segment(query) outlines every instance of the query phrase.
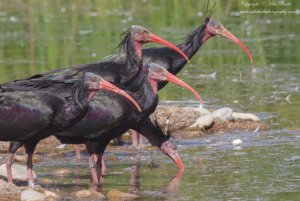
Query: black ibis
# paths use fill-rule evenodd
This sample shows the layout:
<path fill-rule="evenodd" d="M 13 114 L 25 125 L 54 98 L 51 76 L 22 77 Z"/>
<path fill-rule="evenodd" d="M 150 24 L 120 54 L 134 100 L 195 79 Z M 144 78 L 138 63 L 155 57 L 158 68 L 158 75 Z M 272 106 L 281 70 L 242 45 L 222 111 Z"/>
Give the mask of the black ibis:
<path fill-rule="evenodd" d="M 160 37 L 152 33 L 145 28 L 137 25 L 132 25 L 130 31 L 124 33 L 124 36 L 122 40 L 119 45 L 121 47 L 124 49 L 125 62 L 118 63 L 120 62 L 101 61 L 94 63 L 80 65 L 62 68 L 43 74 L 38 74 L 26 79 L 32 79 L 41 78 L 45 79 L 54 80 L 67 80 L 77 78 L 82 76 L 82 72 L 91 72 L 102 76 L 106 80 L 112 83 L 120 84 L 126 86 L 130 84 L 137 76 L 139 74 L 142 67 L 142 45 L 151 42 L 160 44 L 178 52 L 176 53 L 188 60 L 187 56 L 177 47 L 171 43 Z M 8 87 L 14 88 L 14 82 L 10 82 L 5 85 Z"/>
<path fill-rule="evenodd" d="M 141 70 L 142 66 L 141 48 L 143 44 L 151 42 L 158 43 L 166 46 L 178 52 L 182 56 L 187 59 L 186 55 L 174 45 L 150 32 L 145 28 L 134 24 L 131 28 L 130 32 L 126 32 L 120 45 L 124 50 L 126 57 L 126 61 L 123 66 L 123 63 L 111 62 L 101 62 L 90 64 L 75 66 L 71 68 L 65 68 L 54 70 L 53 72 L 40 75 L 35 75 L 27 80 L 34 79 L 57 80 L 64 80 L 77 79 L 81 77 L 84 72 L 92 72 L 102 76 L 106 80 L 117 84 L 121 84 L 124 86 L 128 85 L 137 77 Z M 32 86 L 22 84 L 24 80 L 18 80 L 1 85 L 2 89 L 6 91 L 12 91 L 33 90 Z M 77 151 L 77 157 L 78 158 L 79 156 Z"/>
<path fill-rule="evenodd" d="M 71 126 L 79 121 L 87 113 L 89 103 L 95 95 L 97 91 L 101 89 L 114 92 L 122 95 L 129 99 L 139 108 L 136 102 L 125 92 L 117 87 L 106 81 L 98 75 L 91 73 L 85 73 L 84 78 L 72 84 L 59 81 L 41 80 L 26 80 L 22 83 L 37 89 L 33 91 L 24 91 L 4 92 L 0 93 L 0 140 L 5 141 L 11 141 L 9 149 L 9 155 L 7 163 L 7 169 L 8 181 L 12 183 L 12 177 L 11 168 L 13 156 L 18 148 L 24 145 L 28 157 L 27 162 L 29 186 L 34 186 L 32 171 L 32 156 L 37 143 L 41 140 L 49 136 L 54 132 L 59 132 Z"/>
<path fill-rule="evenodd" d="M 158 103 L 158 99 L 157 90 L 158 82 L 165 81 L 173 82 L 189 90 L 199 99 L 201 103 L 203 102 L 201 98 L 194 89 L 175 76 L 170 73 L 164 68 L 156 64 L 152 63 L 148 67 L 143 70 L 137 78 L 138 91 L 134 93 L 127 92 L 133 96 L 141 107 L 142 111 L 140 112 L 123 98 L 110 95 L 105 92 L 100 92 L 96 95 L 91 103 L 87 114 L 74 126 L 54 135 L 63 143 L 70 144 L 85 144 L 90 155 L 90 166 L 94 183 L 99 183 L 102 157 L 104 151 L 108 143 L 113 139 L 121 135 L 129 129 L 134 129 L 140 132 L 150 141 L 152 145 L 159 147 L 161 151 L 171 157 L 177 165 L 178 169 L 182 171 L 184 167 L 178 154 L 167 141 L 170 137 L 164 134 L 150 121 L 148 117 L 155 109 Z"/>

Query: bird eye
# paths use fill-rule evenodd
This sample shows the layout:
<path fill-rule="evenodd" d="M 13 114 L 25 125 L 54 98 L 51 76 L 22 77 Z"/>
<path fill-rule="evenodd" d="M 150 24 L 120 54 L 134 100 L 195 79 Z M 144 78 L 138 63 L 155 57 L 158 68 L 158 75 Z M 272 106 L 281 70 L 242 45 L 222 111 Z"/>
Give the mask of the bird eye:
<path fill-rule="evenodd" d="M 142 33 L 144 34 L 148 34 L 150 33 L 146 30 L 142 30 Z"/>

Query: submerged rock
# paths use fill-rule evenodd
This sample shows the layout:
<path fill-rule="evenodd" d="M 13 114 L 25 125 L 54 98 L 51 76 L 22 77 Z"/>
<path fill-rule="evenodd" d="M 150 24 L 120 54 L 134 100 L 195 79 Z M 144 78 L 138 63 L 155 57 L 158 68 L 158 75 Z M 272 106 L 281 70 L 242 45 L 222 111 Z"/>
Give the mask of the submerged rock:
<path fill-rule="evenodd" d="M 218 119 L 222 121 L 228 121 L 233 120 L 233 112 L 231 108 L 223 108 L 216 110 L 212 112 L 212 117 L 213 115 L 214 119 Z"/>
<path fill-rule="evenodd" d="M 23 191 L 22 190 L 20 197 L 21 197 L 21 201 L 42 201 L 46 200 L 46 196 L 43 194 L 38 192 L 31 189 Z"/>
<path fill-rule="evenodd" d="M 13 164 L 12 167 L 12 173 L 13 179 L 14 179 L 22 181 L 26 181 L 28 180 L 27 167 L 22 165 L 17 164 Z M 2 164 L 0 167 L 0 176 L 7 178 L 6 164 Z M 33 170 L 33 176 L 35 180 L 37 177 L 34 171 Z"/>
<path fill-rule="evenodd" d="M 100 192 L 93 191 L 89 190 L 81 190 L 77 192 L 76 191 L 75 196 L 80 199 L 95 198 L 98 200 L 104 200 L 105 198 L 105 196 Z"/>
<path fill-rule="evenodd" d="M 72 172 L 70 169 L 66 168 L 60 168 L 62 169 L 58 169 L 54 171 L 54 173 L 55 175 L 63 177 L 71 174 Z"/>
<path fill-rule="evenodd" d="M 134 194 L 126 193 L 119 191 L 115 189 L 108 191 L 107 197 L 109 201 L 113 201 L 122 200 L 122 201 L 129 200 L 133 200 L 139 198 L 140 196 Z"/>

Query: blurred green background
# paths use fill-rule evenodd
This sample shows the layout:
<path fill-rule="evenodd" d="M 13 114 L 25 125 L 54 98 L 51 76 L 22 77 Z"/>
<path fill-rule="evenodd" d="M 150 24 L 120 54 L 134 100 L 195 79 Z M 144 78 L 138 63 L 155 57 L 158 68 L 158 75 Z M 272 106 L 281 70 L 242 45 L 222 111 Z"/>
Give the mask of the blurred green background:
<path fill-rule="evenodd" d="M 207 1 L 191 0 L 186 1 L 136 0 L 131 1 L 113 0 L 60 0 L 26 0 L 1 0 L 0 5 L 0 82 L 4 82 L 25 77 L 60 67 L 94 62 L 112 53 L 120 40 L 120 34 L 134 24 L 145 26 L 151 31 L 177 44 L 183 41 L 183 37 L 203 23 Z M 299 1 L 291 1 L 293 6 L 267 6 L 261 3 L 254 7 L 246 7 L 246 3 L 253 3 L 257 1 L 247 1 L 227 0 L 229 1 L 211 1 L 211 5 L 217 2 L 213 14 L 213 18 L 217 19 L 229 30 L 244 42 L 248 47 L 253 56 L 255 62 L 252 66 L 246 56 L 240 48 L 225 38 L 217 37 L 209 40 L 193 58 L 191 64 L 186 66 L 179 76 L 190 83 L 200 91 L 208 106 L 217 107 L 226 105 L 239 109 L 254 112 L 268 112 L 285 118 L 284 122 L 278 122 L 284 127 L 292 127 L 299 124 L 298 114 L 300 110 L 299 82 L 300 70 L 299 63 L 300 47 L 299 32 L 300 28 Z M 161 100 L 187 100 L 192 99 L 192 95 L 180 89 L 170 85 L 160 93 Z M 240 14 L 240 11 L 264 10 L 266 9 L 295 11 L 297 13 L 284 15 L 264 14 Z M 209 74 L 217 70 L 217 80 L 199 80 L 196 75 L 205 73 Z M 290 96 L 291 103 L 284 100 L 286 96 Z"/>

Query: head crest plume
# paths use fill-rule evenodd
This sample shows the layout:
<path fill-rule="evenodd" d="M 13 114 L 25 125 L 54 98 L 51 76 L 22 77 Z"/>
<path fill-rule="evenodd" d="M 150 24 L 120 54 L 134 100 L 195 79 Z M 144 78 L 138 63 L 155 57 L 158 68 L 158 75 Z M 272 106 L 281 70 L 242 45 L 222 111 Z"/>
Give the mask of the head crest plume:
<path fill-rule="evenodd" d="M 213 13 L 213 10 L 216 4 L 216 3 L 215 1 L 211 7 L 210 6 L 210 0 L 208 0 L 207 3 L 205 14 L 205 23 L 209 23 L 208 22 L 210 19 Z"/>
<path fill-rule="evenodd" d="M 210 0 L 208 0 L 205 13 L 205 20 L 204 24 L 197 28 L 191 33 L 186 36 L 185 37 L 185 42 L 186 44 L 190 44 L 194 47 L 198 47 L 200 46 L 202 42 L 201 39 L 204 35 L 205 33 L 204 31 L 213 13 L 213 8 L 215 7 L 216 3 L 213 4 L 211 8 L 210 7 Z"/>
<path fill-rule="evenodd" d="M 137 57 L 134 56 L 132 56 L 136 54 L 135 49 L 132 42 L 131 33 L 130 31 L 126 31 L 121 34 L 122 39 L 121 40 L 121 41 L 117 47 L 118 49 L 119 47 L 119 52 L 121 52 L 123 50 L 126 55 L 126 61 L 130 63 L 130 65 L 138 65 L 138 61 Z"/>

